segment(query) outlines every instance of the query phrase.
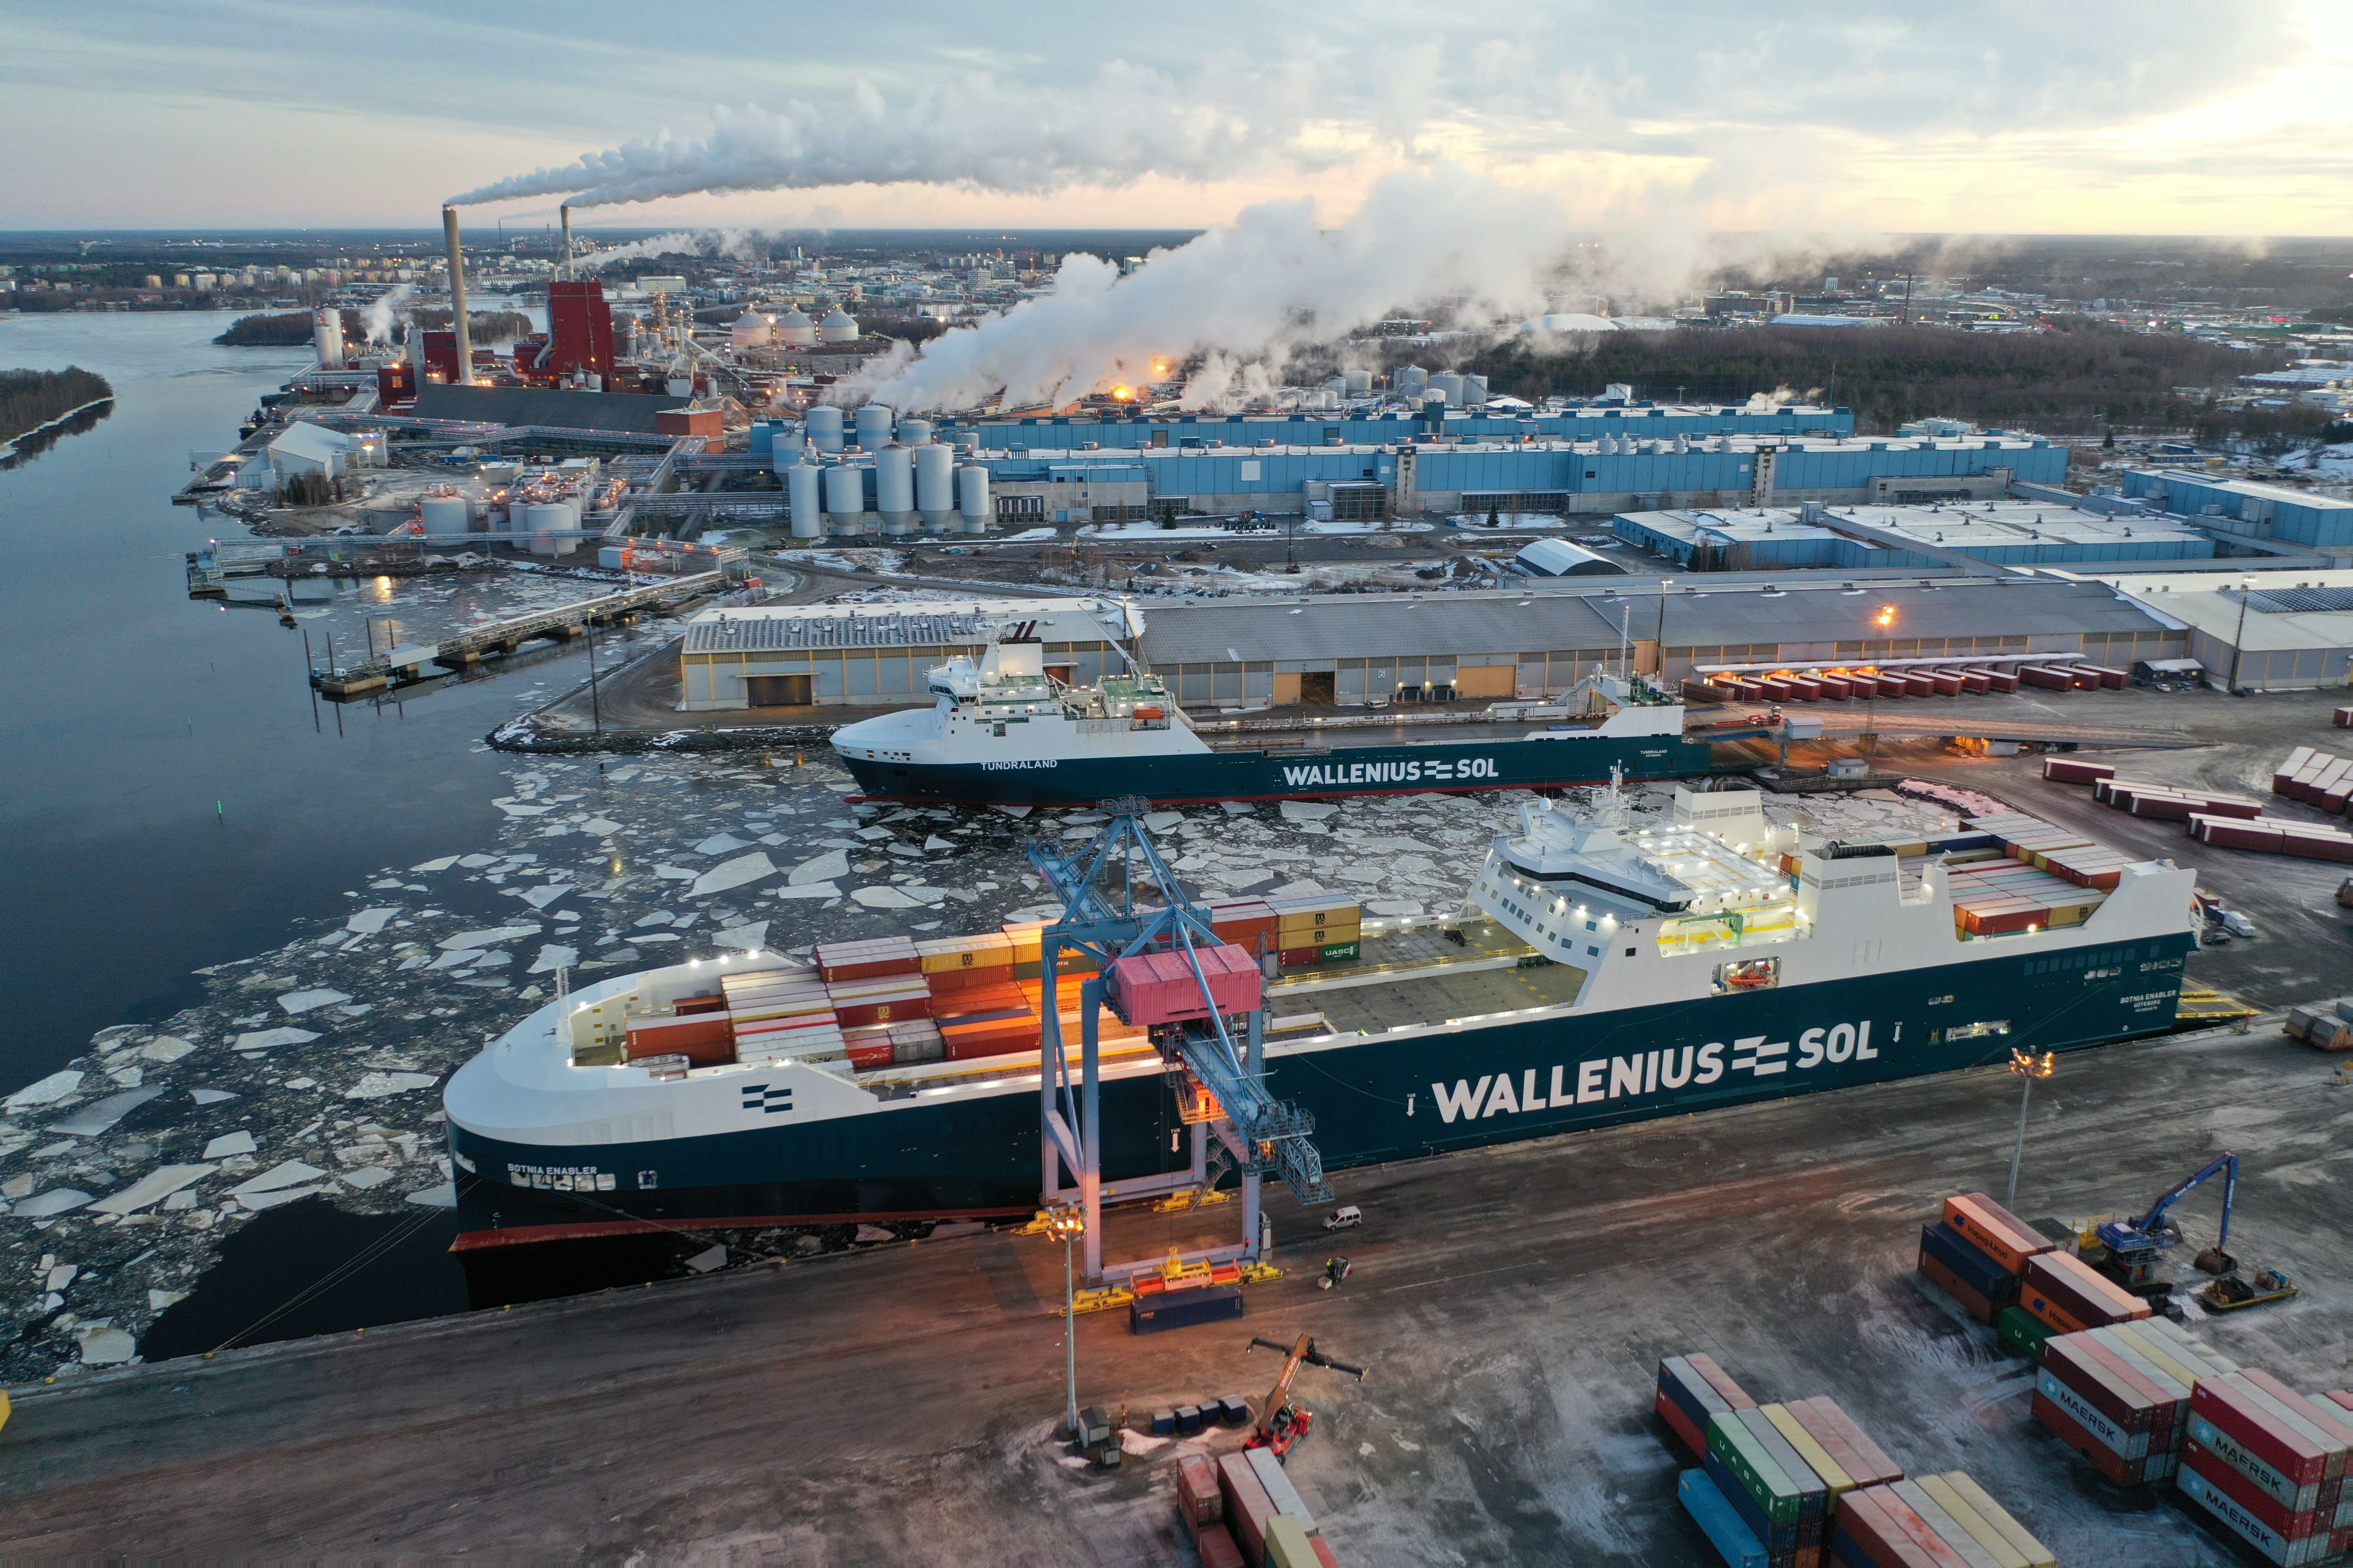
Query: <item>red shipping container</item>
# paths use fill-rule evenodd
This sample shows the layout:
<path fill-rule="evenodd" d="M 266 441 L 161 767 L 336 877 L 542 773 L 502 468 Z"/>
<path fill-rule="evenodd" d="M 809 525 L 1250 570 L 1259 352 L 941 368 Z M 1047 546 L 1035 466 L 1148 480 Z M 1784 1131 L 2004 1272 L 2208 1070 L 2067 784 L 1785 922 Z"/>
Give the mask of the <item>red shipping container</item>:
<path fill-rule="evenodd" d="M 1199 964 L 1199 975 L 1182 951 L 1139 954 L 1119 960 L 1113 967 L 1120 1015 L 1132 1025 L 1155 1025 L 1209 1017 L 1213 1012 L 1234 1014 L 1253 1011 L 1260 1004 L 1262 980 L 1256 958 L 1228 943 L 1193 949 Z M 1202 994 L 1202 981 L 1207 981 L 1208 995 Z"/>
<path fill-rule="evenodd" d="M 2040 1365 L 2129 1436 L 2148 1436 L 2151 1448 L 2160 1451 L 2169 1446 L 2159 1440 L 2161 1432 L 2170 1432 L 2174 1402 L 2138 1376 L 2128 1365 L 2086 1334 L 2058 1336 L 2045 1342 Z"/>
<path fill-rule="evenodd" d="M 2311 1399 L 2294 1390 L 2269 1373 L 2257 1368 L 2246 1368 L 2234 1374 L 2244 1378 L 2283 1406 L 2297 1419 L 2316 1429 L 2325 1442 L 2347 1452 L 2348 1468 L 2353 1468 L 2353 1425 L 2333 1405 Z M 2331 1467 L 2330 1474 L 2345 1474 L 2345 1468 Z"/>
<path fill-rule="evenodd" d="M 2018 679 L 2023 685 L 2043 689 L 2063 690 L 2073 689 L 2073 677 L 2060 670 L 2040 666 L 2022 666 L 2018 672 Z"/>
<path fill-rule="evenodd" d="M 1941 696 L 1957 696 L 1961 694 L 1965 688 L 1963 677 L 1956 672 L 1939 670 L 1932 673 L 1930 678 L 1934 685 L 1935 694 Z"/>
<path fill-rule="evenodd" d="M 1967 1568 L 1968 1562 L 1955 1546 L 1945 1540 L 1940 1531 L 1890 1487 L 1875 1489 L 1868 1501 L 1876 1506 L 1887 1527 L 1885 1538 L 1900 1541 L 1922 1554 L 1926 1560 L 1938 1564 L 1957 1563 Z"/>
<path fill-rule="evenodd" d="M 1915 698 L 1925 698 L 1937 695 L 1937 685 L 1933 678 L 1925 674 L 1907 674 L 1902 678 L 1905 695 Z"/>
<path fill-rule="evenodd" d="M 1223 1516 L 1223 1500 L 1215 1468 L 1205 1456 L 1188 1454 L 1178 1460 L 1176 1487 L 1179 1510 L 1197 1529 L 1219 1522 Z"/>
<path fill-rule="evenodd" d="M 1985 694 L 1992 689 L 1991 676 L 1987 672 L 1974 669 L 1961 671 L 1965 692 L 1971 694 Z"/>
<path fill-rule="evenodd" d="M 1015 968 L 1009 963 L 1000 966 L 936 971 L 923 975 L 931 992 L 936 996 L 943 993 L 994 985 L 1012 985 L 1015 978 Z"/>
<path fill-rule="evenodd" d="M 2113 1451 L 2037 1389 L 2031 1402 L 2031 1414 L 2066 1446 L 2082 1455 L 2103 1475 L 2119 1486 L 2135 1485 L 2148 1478 L 2152 1469 L 2149 1457 L 2128 1460 Z"/>
<path fill-rule="evenodd" d="M 1842 1554 L 1850 1561 L 1860 1558 L 1881 1568 L 1968 1568 L 1968 1563 L 1947 1546 L 1943 1556 L 1913 1542 L 1879 1503 L 1882 1497 L 1893 1497 L 1883 1488 L 1852 1489 L 1841 1496 L 1831 1523 L 1834 1542 L 1841 1538 L 1852 1549 Z"/>
<path fill-rule="evenodd" d="M 1844 676 L 1825 675 L 1816 678 L 1821 699 L 1827 700 L 1847 700 L 1853 692 L 1852 683 Z"/>
<path fill-rule="evenodd" d="M 2329 1524 L 2316 1509 L 2299 1512 L 2291 1510 L 2194 1436 L 2186 1439 L 2181 1451 L 2181 1466 L 2198 1473 L 2265 1524 L 2288 1540 L 2301 1540 Z"/>
<path fill-rule="evenodd" d="M 1794 700 L 1801 701 L 1812 701 L 1820 700 L 1823 694 L 1821 680 L 1811 677 L 1794 677 L 1789 679 L 1790 695 Z"/>
<path fill-rule="evenodd" d="M 2285 785 L 2297 771 L 2316 754 L 2314 748 L 2298 747 L 2275 767 L 2273 776 L 2273 788 L 2275 793 L 2284 793 Z"/>
<path fill-rule="evenodd" d="M 2116 769 L 2110 764 L 2080 761 L 2056 755 L 2046 757 L 2042 771 L 2043 778 L 2055 782 L 2073 784 L 2092 784 L 2113 777 Z"/>
<path fill-rule="evenodd" d="M 820 977 L 828 983 L 921 973 L 921 958 L 911 939 L 902 937 L 855 942 L 819 944 L 814 952 Z"/>
<path fill-rule="evenodd" d="M 2343 1475 L 2344 1450 L 2332 1450 L 2287 1425 L 2235 1382 L 2242 1375 L 2231 1373 L 2218 1379 L 2201 1379 L 2190 1396 L 2192 1411 L 2299 1487 L 2327 1479 L 2332 1474 Z"/>
<path fill-rule="evenodd" d="M 835 1010 L 838 1021 L 844 1026 L 887 1023 L 930 1016 L 931 997 L 928 988 L 917 984 L 889 994 L 838 1001 Z"/>
<path fill-rule="evenodd" d="M 1985 671 L 1991 691 L 1999 693 L 2013 693 L 2018 690 L 2021 683 L 2017 670 L 1994 670 Z"/>
<path fill-rule="evenodd" d="M 2340 863 L 2353 863 L 2353 840 L 2322 837 L 2313 834 L 2283 833 L 2279 851 L 2282 855 L 2303 858 Z"/>
<path fill-rule="evenodd" d="M 2124 689 L 2131 684 L 2129 671 L 2107 667 L 2084 667 L 2088 672 L 2095 676 L 2101 688 L 2110 689 Z"/>
<path fill-rule="evenodd" d="M 1713 1358 L 1703 1353 L 1693 1353 L 1685 1356 L 1686 1363 L 1736 1411 L 1757 1408 L 1757 1403 Z"/>
<path fill-rule="evenodd" d="M 686 1056 L 692 1067 L 721 1066 L 734 1059 L 734 1038 L 732 1022 L 724 1014 L 702 1014 L 678 1019 L 636 1020 L 627 1026 L 627 1052 L 629 1059 L 677 1053 Z"/>
<path fill-rule="evenodd" d="M 1033 1015 L 1019 1017 L 944 1025 L 941 1031 L 946 1059 L 965 1060 L 1040 1049 L 1041 1026 Z"/>
<path fill-rule="evenodd" d="M 1200 1531 L 1197 1538 L 1197 1543 L 1204 1568 L 1247 1568 L 1242 1553 L 1232 1534 L 1225 1524 L 1211 1524 Z"/>
<path fill-rule="evenodd" d="M 1765 698 L 1775 702 L 1783 702 L 1791 699 L 1794 688 L 1792 682 L 1782 677 L 1767 677 L 1757 682 Z"/>
<path fill-rule="evenodd" d="M 2142 818 L 2187 822 L 2192 814 L 2194 804 L 2191 800 L 2168 793 L 2138 793 L 2134 796 L 2129 809 L 2131 815 Z"/>
<path fill-rule="evenodd" d="M 1314 1552 L 1320 1568 L 1338 1568 L 1337 1560 L 1333 1551 L 1322 1535 L 1318 1534 L 1310 1538 L 1310 1544 Z"/>
<path fill-rule="evenodd" d="M 727 1011 L 727 998 L 719 993 L 702 995 L 681 997 L 671 1003 L 672 1011 L 681 1016 Z"/>
<path fill-rule="evenodd" d="M 1785 1406 L 1815 1438 L 1830 1447 L 1832 1439 L 1843 1446 L 1839 1454 L 1841 1463 L 1858 1486 L 1869 1486 L 1904 1479 L 1905 1473 L 1829 1396 L 1816 1396 L 1810 1399 L 1788 1402 Z"/>
<path fill-rule="evenodd" d="M 1654 1410 L 1691 1453 L 1695 1461 L 1704 1460 L 1707 1451 L 1706 1438 L 1675 1401 L 1663 1388 L 1654 1391 Z"/>
<path fill-rule="evenodd" d="M 846 1054 L 850 1066 L 856 1070 L 868 1070 L 893 1066 L 895 1058 L 893 1047 L 886 1036 L 881 1041 L 857 1046 L 846 1046 Z"/>
<path fill-rule="evenodd" d="M 1241 1451 L 1223 1455 L 1218 1461 L 1219 1477 L 1226 1505 L 1226 1521 L 1250 1568 L 1260 1568 L 1264 1560 L 1266 1529 L 1276 1511 L 1275 1507 Z"/>
<path fill-rule="evenodd" d="M 2126 1292 L 2067 1252 L 2053 1250 L 2031 1258 L 2023 1276 L 2030 1289 L 2039 1289 L 2064 1310 L 2085 1321 L 2080 1326 L 2089 1328 L 2120 1321 L 2145 1319 L 2152 1313 L 2147 1302 Z"/>

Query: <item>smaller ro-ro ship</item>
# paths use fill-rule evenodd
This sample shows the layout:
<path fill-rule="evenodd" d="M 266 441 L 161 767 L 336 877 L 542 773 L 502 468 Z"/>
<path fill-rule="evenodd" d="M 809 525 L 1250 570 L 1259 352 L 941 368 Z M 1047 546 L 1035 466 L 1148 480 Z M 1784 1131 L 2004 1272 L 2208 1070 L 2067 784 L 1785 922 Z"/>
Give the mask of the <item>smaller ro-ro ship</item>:
<path fill-rule="evenodd" d="M 1045 671 L 1042 643 L 1018 623 L 991 640 L 977 659 L 961 655 L 926 671 L 934 705 L 866 719 L 835 731 L 833 745 L 868 799 L 1040 805 L 1090 805 L 1107 798 L 1138 796 L 1158 804 L 1323 797 L 1366 794 L 1555 788 L 1598 784 L 1609 778 L 1658 779 L 1707 774 L 1713 756 L 1707 743 L 1685 740 L 1683 703 L 1635 679 L 1591 676 L 1556 703 L 1542 705 L 1543 723 L 1502 718 L 1491 722 L 1368 722 L 1355 717 L 1303 723 L 1282 737 L 1248 731 L 1207 740 L 1157 677 L 1138 668 L 1088 688 L 1062 684 Z"/>

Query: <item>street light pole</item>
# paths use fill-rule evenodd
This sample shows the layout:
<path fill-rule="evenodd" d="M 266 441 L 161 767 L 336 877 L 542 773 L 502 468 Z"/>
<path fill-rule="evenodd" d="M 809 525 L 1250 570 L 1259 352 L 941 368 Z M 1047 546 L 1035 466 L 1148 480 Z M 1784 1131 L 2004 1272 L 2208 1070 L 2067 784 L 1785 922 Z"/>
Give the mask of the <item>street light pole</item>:
<path fill-rule="evenodd" d="M 1654 685 L 1663 691 L 1665 667 L 1663 634 L 1664 626 L 1664 615 L 1668 594 L 1673 580 L 1662 578 L 1660 584 L 1657 621 L 1654 641 Z"/>
<path fill-rule="evenodd" d="M 2021 1105 L 2004 1205 L 2006 1209 L 2014 1205 L 2032 1082 L 2051 1077 L 2054 1070 L 2054 1053 L 2046 1052 L 2038 1057 L 2032 1053 L 2012 1050 L 2009 1069 L 2022 1081 Z"/>
<path fill-rule="evenodd" d="M 1074 1243 L 1085 1233 L 1084 1211 L 1075 1205 L 1063 1203 L 1046 1211 L 1047 1233 L 1062 1240 L 1065 1251 L 1065 1293 L 1066 1405 L 1063 1427 L 1067 1436 L 1076 1441 L 1081 1432 L 1076 1374 L 1075 1339 Z"/>

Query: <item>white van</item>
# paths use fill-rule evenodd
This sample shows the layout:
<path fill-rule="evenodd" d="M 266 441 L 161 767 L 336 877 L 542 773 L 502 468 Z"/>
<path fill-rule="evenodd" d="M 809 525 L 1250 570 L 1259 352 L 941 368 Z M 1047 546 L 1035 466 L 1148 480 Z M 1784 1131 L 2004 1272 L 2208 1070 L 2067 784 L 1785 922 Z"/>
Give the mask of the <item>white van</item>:
<path fill-rule="evenodd" d="M 1323 1219 L 1323 1226 L 1327 1231 L 1357 1226 L 1364 1221 L 1360 1208 L 1356 1205 L 1343 1205 Z"/>

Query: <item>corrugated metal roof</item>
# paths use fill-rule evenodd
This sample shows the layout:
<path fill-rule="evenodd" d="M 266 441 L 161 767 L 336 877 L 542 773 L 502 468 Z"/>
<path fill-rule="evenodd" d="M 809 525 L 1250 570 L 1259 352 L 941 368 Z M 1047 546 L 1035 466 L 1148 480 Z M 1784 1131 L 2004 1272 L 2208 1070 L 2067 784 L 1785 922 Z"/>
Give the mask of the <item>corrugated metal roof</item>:
<path fill-rule="evenodd" d="M 1025 620 L 1035 623 L 1037 637 L 1047 643 L 1099 643 L 1114 640 L 1120 610 L 1111 600 L 1039 600 L 946 601 L 934 605 L 819 605 L 716 609 L 704 612 L 688 624 L 684 651 L 691 653 L 754 652 L 827 648 L 976 646 L 987 642 L 992 629 Z"/>
<path fill-rule="evenodd" d="M 1630 605 L 1631 637 L 1647 641 L 1659 633 L 1659 599 L 1654 588 L 1638 584 L 1615 594 L 1598 585 L 1593 593 L 1482 594 L 1331 596 L 1296 603 L 1155 605 L 1143 644 L 1153 663 L 1231 662 L 1231 649 L 1251 661 L 1615 648 Z M 2108 632 L 2162 632 L 2164 625 L 2100 583 L 2012 582 L 1924 589 L 1874 582 L 1858 593 L 1806 584 L 1778 595 L 1741 589 L 1674 588 L 1667 595 L 1664 640 L 1669 647 L 1815 643 Z M 1892 627 L 1875 624 L 1881 605 L 1897 609 Z"/>

